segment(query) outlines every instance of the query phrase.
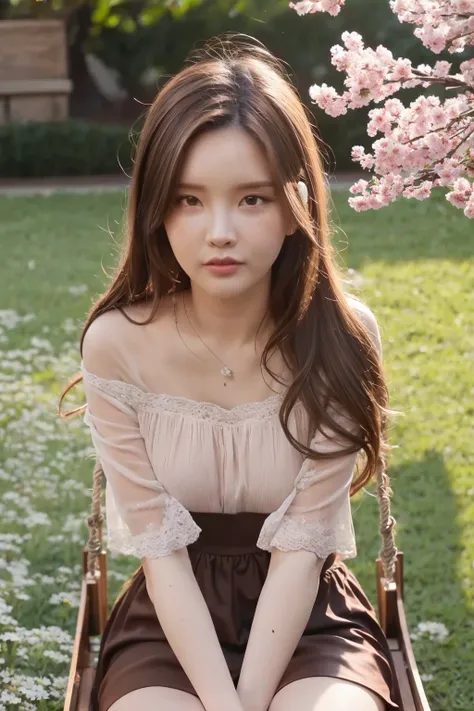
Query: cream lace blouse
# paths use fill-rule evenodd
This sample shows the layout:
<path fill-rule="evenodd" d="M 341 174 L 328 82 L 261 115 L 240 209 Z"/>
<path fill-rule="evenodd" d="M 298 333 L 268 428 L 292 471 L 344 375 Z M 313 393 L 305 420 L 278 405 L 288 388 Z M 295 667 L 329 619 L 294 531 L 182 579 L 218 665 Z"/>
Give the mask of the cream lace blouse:
<path fill-rule="evenodd" d="M 270 551 L 274 548 L 286 551 L 305 549 L 324 559 L 332 552 L 339 553 L 341 558 L 351 558 L 357 555 L 349 493 L 357 453 L 322 461 L 307 460 L 290 445 L 279 423 L 278 414 L 283 396 L 277 394 L 263 401 L 241 405 L 228 410 L 215 404 L 198 402 L 154 390 L 143 373 L 147 356 L 140 348 L 133 354 L 129 339 L 120 337 L 120 323 L 135 331 L 146 327 L 132 325 L 118 312 L 101 314 L 84 339 L 82 370 L 87 403 L 84 419 L 90 429 L 95 450 L 102 464 L 107 481 L 106 498 L 107 546 L 113 552 L 152 558 L 165 556 L 194 542 L 201 532 L 189 512 L 211 512 L 234 513 L 247 511 L 267 514 L 257 544 L 262 549 Z M 360 302 L 350 299 L 381 352 L 379 329 L 372 312 Z M 301 403 L 294 408 L 290 421 L 291 432 L 306 442 L 307 418 Z M 338 451 L 345 444 L 329 438 L 327 430 L 310 438 L 312 447 L 319 451 Z M 109 367 L 111 351 L 116 368 Z"/>

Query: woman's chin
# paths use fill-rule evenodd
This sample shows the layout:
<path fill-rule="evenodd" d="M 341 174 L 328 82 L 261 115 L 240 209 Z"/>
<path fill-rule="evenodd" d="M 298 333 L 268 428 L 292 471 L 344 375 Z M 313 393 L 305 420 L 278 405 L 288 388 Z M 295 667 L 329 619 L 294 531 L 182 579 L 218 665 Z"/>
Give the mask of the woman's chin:
<path fill-rule="evenodd" d="M 238 298 L 248 293 L 255 285 L 244 280 L 232 277 L 212 277 L 205 280 L 190 281 L 192 286 L 214 298 L 221 299 L 233 299 Z"/>

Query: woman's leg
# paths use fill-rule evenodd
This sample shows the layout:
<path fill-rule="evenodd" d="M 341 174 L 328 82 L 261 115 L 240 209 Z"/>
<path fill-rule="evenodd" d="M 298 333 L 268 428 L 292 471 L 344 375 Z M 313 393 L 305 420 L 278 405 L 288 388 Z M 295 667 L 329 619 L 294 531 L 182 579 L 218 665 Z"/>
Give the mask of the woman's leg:
<path fill-rule="evenodd" d="M 126 694 L 111 705 L 107 711 L 204 711 L 204 708 L 199 699 L 191 694 L 183 691 L 164 687 L 145 687 L 133 691 Z"/>
<path fill-rule="evenodd" d="M 386 711 L 386 704 L 380 697 L 368 689 L 357 684 L 340 679 L 328 677 L 313 677 L 299 680 L 291 683 L 282 688 L 275 696 L 269 707 L 269 711 L 316 711 L 333 711 L 333 709 L 350 709 L 350 711 Z"/>

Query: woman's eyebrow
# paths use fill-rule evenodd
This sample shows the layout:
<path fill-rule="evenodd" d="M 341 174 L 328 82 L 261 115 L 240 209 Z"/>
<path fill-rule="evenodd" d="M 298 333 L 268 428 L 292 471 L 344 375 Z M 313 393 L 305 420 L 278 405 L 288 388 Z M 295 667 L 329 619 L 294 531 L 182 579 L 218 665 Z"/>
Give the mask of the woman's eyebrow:
<path fill-rule="evenodd" d="M 264 180 L 266 181 L 257 181 L 245 183 L 238 184 L 233 187 L 237 190 L 244 189 L 273 188 L 274 188 L 275 184 L 271 181 Z M 205 190 L 206 186 L 201 185 L 192 183 L 181 183 L 178 185 L 178 189 L 184 189 Z"/>

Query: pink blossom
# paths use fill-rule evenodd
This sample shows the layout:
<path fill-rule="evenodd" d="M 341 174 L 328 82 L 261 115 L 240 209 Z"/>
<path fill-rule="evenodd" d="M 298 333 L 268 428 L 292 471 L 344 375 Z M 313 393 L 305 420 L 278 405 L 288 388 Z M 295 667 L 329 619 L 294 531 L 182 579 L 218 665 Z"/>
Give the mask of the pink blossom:
<path fill-rule="evenodd" d="M 404 107 L 402 103 L 399 99 L 391 98 L 386 101 L 385 106 L 386 111 L 388 111 L 393 120 L 399 117 Z"/>
<path fill-rule="evenodd" d="M 468 84 L 474 87 L 474 59 L 472 59 L 461 63 L 460 68 L 462 76 Z M 474 33 L 474 27 L 473 30 Z"/>
<path fill-rule="evenodd" d="M 430 197 L 433 186 L 430 181 L 423 181 L 420 186 L 412 187 L 410 186 L 405 188 L 403 192 L 403 196 L 407 198 L 412 198 L 420 200 L 426 199 Z"/>
<path fill-rule="evenodd" d="M 463 209 L 467 208 L 469 203 L 473 200 L 474 190 L 474 184 L 464 178 L 459 178 L 454 181 L 452 192 L 449 192 L 446 197 L 448 201 L 456 207 Z"/>
<path fill-rule="evenodd" d="M 433 75 L 439 77 L 447 77 L 453 64 L 446 61 L 437 61 L 433 69 Z"/>
<path fill-rule="evenodd" d="M 342 39 L 347 50 L 352 51 L 358 52 L 362 50 L 364 46 L 362 38 L 358 33 L 354 32 L 347 32 L 347 31 L 342 34 Z"/>
<path fill-rule="evenodd" d="M 427 47 L 437 54 L 441 52 L 446 48 L 448 35 L 446 28 L 428 26 L 424 26 L 421 28 L 417 28 L 414 33 L 422 42 Z"/>
<path fill-rule="evenodd" d="M 367 187 L 368 187 L 368 181 L 362 179 L 358 181 L 352 186 L 351 185 L 350 191 L 352 194 L 363 193 L 365 192 Z"/>
<path fill-rule="evenodd" d="M 474 166 L 474 59 L 461 62 L 459 73 L 453 74 L 451 62 L 437 61 L 433 66 L 422 64 L 414 68 L 409 58 L 395 58 L 390 50 L 382 46 L 373 49 L 365 46 L 362 36 L 355 32 L 343 32 L 341 44 L 331 48 L 331 61 L 337 70 L 344 73 L 344 90 L 341 94 L 327 84 L 311 86 L 310 93 L 312 100 L 331 116 L 339 116 L 351 109 L 363 107 L 373 102 L 383 106 L 370 110 L 367 132 L 370 137 L 382 134 L 373 144 L 370 153 L 360 146 L 352 148 L 352 159 L 364 169 L 373 171 L 375 177 L 369 182 L 360 180 L 352 187 L 349 202 L 355 210 L 378 209 L 401 196 L 422 200 L 430 196 L 433 187 L 448 187 L 447 199 L 469 217 L 473 216 Z M 414 32 L 434 54 L 446 49 L 453 54 L 474 43 L 474 0 L 389 0 L 390 5 L 401 21 L 415 25 Z M 402 88 L 430 87 L 433 83 L 446 85 L 450 89 L 449 98 L 443 100 L 436 96 L 419 96 L 407 106 L 392 96 Z M 313 1 L 292 4 L 299 13 L 324 11 L 338 14 L 345 0 Z"/>
<path fill-rule="evenodd" d="M 377 132 L 387 133 L 391 128 L 393 119 L 390 113 L 384 108 L 382 109 L 374 109 L 369 112 L 370 121 L 367 128 L 367 132 L 369 136 L 375 136 Z"/>
<path fill-rule="evenodd" d="M 344 49 L 339 45 L 335 45 L 330 49 L 331 57 L 331 63 L 336 67 L 338 71 L 347 71 L 347 60 L 348 56 Z"/>
<path fill-rule="evenodd" d="M 353 198 L 349 198 L 349 205 L 358 212 L 365 211 L 370 209 L 368 197 L 364 196 L 360 196 Z"/>
<path fill-rule="evenodd" d="M 399 59 L 394 62 L 394 65 L 390 75 L 390 81 L 402 81 L 411 79 L 413 77 L 412 70 L 412 66 L 410 60 L 406 59 Z"/>
<path fill-rule="evenodd" d="M 462 14 L 469 14 L 472 10 L 472 0 L 454 0 L 453 5 L 455 11 Z"/>
<path fill-rule="evenodd" d="M 461 193 L 465 195 L 467 200 L 472 192 L 474 186 L 467 179 L 463 178 L 459 178 L 454 181 L 453 188 L 455 192 Z"/>
<path fill-rule="evenodd" d="M 463 172 L 463 168 L 456 160 L 452 159 L 446 159 L 439 164 L 437 171 L 439 178 L 439 185 L 447 187 L 453 184 L 455 179 L 461 176 Z"/>
<path fill-rule="evenodd" d="M 343 97 L 339 96 L 334 88 L 325 84 L 320 87 L 316 86 L 310 87 L 310 95 L 313 101 L 330 116 L 335 117 L 348 113 Z"/>
<path fill-rule="evenodd" d="M 474 193 L 473 193 L 468 201 L 464 210 L 464 212 L 465 216 L 471 219 L 474 219 Z"/>
<path fill-rule="evenodd" d="M 291 8 L 296 10 L 299 15 L 311 14 L 317 12 L 327 12 L 333 16 L 337 16 L 345 3 L 345 0 L 302 0 L 304 1 L 289 4 Z"/>
<path fill-rule="evenodd" d="M 473 38 L 468 35 L 474 28 L 472 0 L 390 0 L 390 6 L 401 22 L 405 22 L 417 25 L 415 35 L 420 38 L 426 47 L 437 53 L 447 48 L 452 53 L 464 50 L 467 45 L 472 43 Z"/>
<path fill-rule="evenodd" d="M 446 194 L 446 198 L 453 206 L 463 210 L 467 206 L 467 202 L 464 196 L 454 192 L 450 192 Z"/>

